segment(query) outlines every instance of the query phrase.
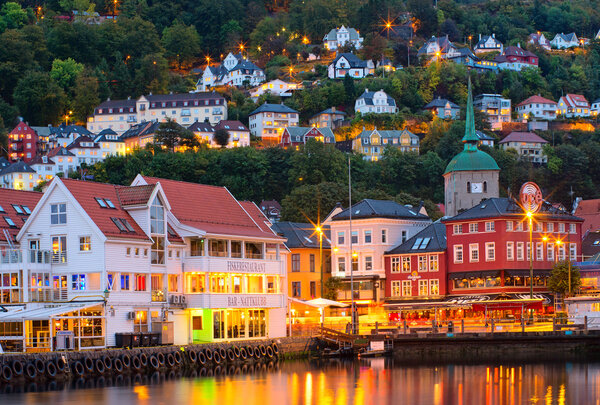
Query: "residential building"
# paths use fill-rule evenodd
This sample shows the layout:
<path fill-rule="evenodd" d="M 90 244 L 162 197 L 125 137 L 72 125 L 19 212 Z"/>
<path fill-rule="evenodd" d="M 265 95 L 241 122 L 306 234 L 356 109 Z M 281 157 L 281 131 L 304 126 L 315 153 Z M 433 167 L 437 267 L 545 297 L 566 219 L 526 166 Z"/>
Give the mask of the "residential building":
<path fill-rule="evenodd" d="M 268 93 L 275 96 L 282 97 L 290 97 L 293 95 L 293 91 L 300 89 L 303 86 L 299 83 L 289 83 L 279 79 L 277 79 L 262 84 L 250 90 L 250 96 L 255 103 L 261 95 Z"/>
<path fill-rule="evenodd" d="M 426 105 L 423 109 L 429 111 L 431 111 L 433 115 L 442 119 L 458 119 L 460 114 L 460 107 L 456 104 L 444 98 L 438 96 Z"/>
<path fill-rule="evenodd" d="M 600 114 L 600 98 L 598 99 L 596 99 L 592 104 L 590 114 L 595 117 L 599 115 L 597 114 Z"/>
<path fill-rule="evenodd" d="M 561 33 L 557 33 L 554 38 L 550 41 L 551 47 L 558 49 L 566 49 L 580 46 L 579 41 L 576 34 L 573 32 L 568 34 Z"/>
<path fill-rule="evenodd" d="M 213 136 L 215 129 L 209 122 L 199 122 L 197 121 L 190 125 L 187 129 L 193 132 L 201 143 L 212 144 Z"/>
<path fill-rule="evenodd" d="M 230 135 L 229 142 L 227 148 L 237 147 L 241 147 L 250 146 L 250 133 L 249 129 L 244 126 L 240 121 L 236 120 L 222 120 L 214 126 L 215 131 L 221 129 L 228 131 Z M 213 137 L 210 145 L 214 147 L 218 146 Z"/>
<path fill-rule="evenodd" d="M 569 118 L 580 117 L 588 117 L 591 115 L 589 102 L 583 95 L 573 94 L 566 94 L 559 99 L 558 104 L 558 113 L 563 117 Z"/>
<path fill-rule="evenodd" d="M 99 146 L 100 150 L 101 158 L 103 159 L 109 156 L 124 156 L 126 153 L 125 147 L 125 143 L 117 133 L 111 129 L 106 129 L 102 131 L 94 138 L 93 142 Z"/>
<path fill-rule="evenodd" d="M 334 130 L 342 126 L 347 113 L 336 109 L 336 107 L 331 107 L 315 115 L 309 119 L 309 124 L 317 128 L 322 128 L 326 127 L 330 128 Z"/>
<path fill-rule="evenodd" d="M 347 75 L 355 79 L 361 79 L 369 75 L 374 73 L 374 65 L 371 60 L 365 61 L 361 60 L 355 55 L 351 53 L 339 53 L 335 58 L 328 66 L 328 77 L 331 79 L 339 79 L 343 78 Z"/>
<path fill-rule="evenodd" d="M 263 200 L 259 205 L 261 212 L 267 217 L 270 222 L 274 223 L 279 221 L 281 215 L 281 211 L 282 207 L 277 201 L 273 200 Z"/>
<path fill-rule="evenodd" d="M 547 163 L 547 157 L 543 152 L 543 146 L 549 142 L 532 132 L 512 132 L 499 142 L 499 146 L 505 150 L 511 148 L 516 150 L 521 158 L 537 164 Z"/>
<path fill-rule="evenodd" d="M 343 25 L 339 28 L 335 28 L 331 30 L 328 34 L 326 34 L 323 40 L 325 48 L 331 51 L 335 51 L 339 48 L 343 47 L 347 45 L 351 46 L 358 50 L 362 47 L 362 43 L 364 39 L 355 28 L 347 28 Z"/>
<path fill-rule="evenodd" d="M 299 118 L 299 112 L 283 104 L 271 104 L 265 103 L 260 106 L 249 114 L 249 129 L 252 134 L 271 144 L 278 144 L 285 128 L 292 126 L 298 126 Z"/>
<path fill-rule="evenodd" d="M 551 51 L 551 45 L 549 40 L 545 37 L 543 33 L 539 32 L 535 33 L 533 33 L 529 35 L 528 39 L 528 43 L 542 48 L 543 49 L 547 51 Z"/>
<path fill-rule="evenodd" d="M 42 156 L 38 155 L 33 159 L 29 162 L 29 166 L 40 176 L 42 180 L 48 181 L 52 179 L 57 172 L 57 165 L 55 161 L 46 155 Z"/>
<path fill-rule="evenodd" d="M 60 331 L 74 331 L 75 349 L 93 349 L 114 346 L 116 333 L 160 331 L 172 327 L 175 344 L 184 344 L 278 337 L 285 336 L 287 277 L 285 252 L 281 253 L 284 240 L 269 229 L 266 219 L 254 204 L 237 201 L 225 188 L 145 177 L 138 175 L 131 186 L 118 186 L 109 184 L 54 178 L 16 237 L 18 251 L 27 252 L 28 260 L 10 264 L 10 272 L 24 275 L 13 288 L 17 305 L 0 314 L 1 324 L 22 332 L 9 336 L 2 332 L 0 338 L 15 350 L 36 351 L 53 349 L 53 337 Z M 41 309 L 46 312 L 44 321 L 32 316 Z M 81 322 L 95 326 L 84 330 L 75 330 Z"/>
<path fill-rule="evenodd" d="M 355 100 L 355 112 L 365 115 L 370 113 L 377 114 L 394 114 L 398 112 L 394 98 L 390 96 L 381 89 L 380 91 L 373 92 L 367 89 Z"/>
<path fill-rule="evenodd" d="M 17 190 L 4 188 L 0 188 L 0 214 L 3 218 L 0 222 L 0 254 L 2 259 L 0 266 L 0 278 L 5 279 L 9 277 L 11 283 L 3 283 L 0 287 L 0 305 L 21 303 L 23 298 L 23 292 L 18 289 L 21 284 L 22 278 L 28 275 L 15 271 L 15 266 L 10 265 L 22 262 L 24 258 L 21 251 L 14 246 L 17 242 L 16 237 L 22 227 L 33 211 L 43 194 L 39 192 Z"/>
<path fill-rule="evenodd" d="M 418 50 L 417 55 L 419 57 L 434 57 L 437 59 L 443 58 L 446 59 L 454 57 L 461 55 L 460 54 L 457 48 L 448 38 L 448 36 L 442 37 L 437 37 L 433 36 Z"/>
<path fill-rule="evenodd" d="M 223 119 L 227 119 L 227 103 L 224 97 L 215 92 L 197 92 L 191 93 L 156 95 L 148 94 L 136 100 L 108 100 L 96 107 L 92 116 L 88 117 L 87 128 L 98 133 L 105 129 L 111 129 L 121 135 L 135 125 L 151 121 L 157 121 L 164 122 L 167 117 L 182 125 L 189 125 L 196 121 L 204 122 L 206 120 L 214 124 Z"/>
<path fill-rule="evenodd" d="M 503 69 L 516 71 L 520 71 L 526 68 L 538 67 L 538 56 L 529 51 L 522 49 L 520 45 L 506 47 L 501 55 L 497 56 L 494 60 L 498 65 L 498 69 Z"/>
<path fill-rule="evenodd" d="M 50 141 L 49 143 L 52 127 L 53 126 L 50 125 L 46 126 L 31 126 L 32 129 L 37 133 L 38 137 L 38 142 L 36 154 L 41 155 L 39 154 L 44 154 L 48 152 L 50 148 Z"/>
<path fill-rule="evenodd" d="M 271 229 L 280 236 L 286 239 L 285 245 L 289 250 L 287 261 L 287 290 L 290 297 L 301 300 L 309 300 L 322 297 L 321 290 L 326 291 L 325 284 L 331 275 L 331 253 L 330 226 L 322 226 L 322 235 L 316 230 L 314 225 L 309 223 L 279 222 L 272 225 Z"/>
<path fill-rule="evenodd" d="M 210 87 L 227 86 L 234 86 L 238 87 L 246 85 L 254 87 L 265 81 L 265 76 L 264 71 L 241 54 L 234 54 L 230 52 L 225 58 L 221 64 L 212 66 L 209 64 L 196 84 L 197 91 L 207 91 Z"/>
<path fill-rule="evenodd" d="M 511 100 L 502 96 L 501 94 L 482 94 L 475 97 L 473 104 L 474 108 L 487 114 L 488 121 L 493 129 L 501 129 L 503 123 L 511 122 Z"/>
<path fill-rule="evenodd" d="M 128 130 L 121 135 L 121 139 L 125 142 L 125 149 L 126 153 L 130 153 L 137 148 L 141 149 L 145 148 L 147 144 L 154 142 L 154 135 L 160 124 L 158 121 L 146 121 L 134 125 Z"/>
<path fill-rule="evenodd" d="M 17 190 L 32 191 L 44 178 L 26 163 L 22 161 L 18 161 L 4 167 L 0 171 L 0 188 L 7 188 Z"/>
<path fill-rule="evenodd" d="M 540 96 L 541 95 L 535 95 L 527 98 L 516 106 L 516 112 L 518 113 L 519 119 L 527 120 L 531 119 L 554 120 L 557 114 L 557 103 L 553 101 Z"/>
<path fill-rule="evenodd" d="M 387 58 L 384 58 L 382 55 L 382 58 L 377 60 L 376 65 L 376 69 L 382 69 L 386 72 L 392 72 L 396 70 L 397 68 L 392 62 L 392 61 Z M 400 66 L 399 64 L 398 69 L 402 69 L 402 68 L 401 64 Z"/>
<path fill-rule="evenodd" d="M 328 144 L 335 145 L 335 136 L 330 128 L 326 127 L 322 128 L 308 127 L 294 127 L 285 128 L 281 137 L 280 146 L 285 148 L 289 147 L 298 148 L 302 145 L 305 145 L 310 138 Z"/>
<path fill-rule="evenodd" d="M 494 61 L 489 60 L 485 60 L 478 57 L 468 48 L 458 48 L 450 54 L 445 57 L 446 60 L 472 68 L 481 73 L 489 72 L 497 73 L 498 69 L 498 63 Z"/>
<path fill-rule="evenodd" d="M 495 143 L 495 138 L 481 131 L 477 130 L 475 130 L 477 138 L 478 136 L 479 141 L 478 145 L 481 146 L 481 145 L 493 148 Z"/>
<path fill-rule="evenodd" d="M 437 299 L 446 295 L 447 289 L 446 283 L 447 279 L 446 226 L 439 221 L 429 225 L 402 243 L 385 253 L 384 258 L 385 273 L 386 277 L 385 283 L 385 300 L 387 304 Z M 393 305 L 388 309 L 394 310 Z"/>
<path fill-rule="evenodd" d="M 56 165 L 54 174 L 62 173 L 66 176 L 70 173 L 76 171 L 80 164 L 78 156 L 61 146 L 53 149 L 48 152 L 47 157 L 53 161 Z"/>
<path fill-rule="evenodd" d="M 552 303 L 548 294 L 547 279 L 556 261 L 562 261 L 568 258 L 576 262 L 581 256 L 581 219 L 545 203 L 534 216 L 531 240 L 526 215 L 519 203 L 508 198 L 492 198 L 483 201 L 471 208 L 457 215 L 441 220 L 446 226 L 448 264 L 448 294 L 463 295 L 507 294 L 509 298 L 529 298 L 530 288 L 530 265 L 533 265 L 533 290 L 536 297 L 546 299 L 545 306 Z"/>
<path fill-rule="evenodd" d="M 84 163 L 91 165 L 103 160 L 102 155 L 99 144 L 95 143 L 93 139 L 87 136 L 81 136 L 76 139 L 69 145 L 65 148 L 70 152 L 78 157 L 79 164 Z"/>
<path fill-rule="evenodd" d="M 8 158 L 13 162 L 21 160 L 27 163 L 33 159 L 38 152 L 38 141 L 39 143 L 37 132 L 29 126 L 26 122 L 20 121 L 14 129 L 8 133 Z"/>
<path fill-rule="evenodd" d="M 443 174 L 445 191 L 445 215 L 452 217 L 457 214 L 476 205 L 482 200 L 489 198 L 499 197 L 499 173 L 500 169 L 494 159 L 488 154 L 477 148 L 480 141 L 475 130 L 472 93 L 469 79 L 465 134 L 462 140 L 464 144 L 464 150 L 454 157 L 447 166 Z"/>
<path fill-rule="evenodd" d="M 415 208 L 402 205 L 392 201 L 365 199 L 353 205 L 350 209 L 334 210 L 325 222 L 331 227 L 332 258 L 332 276 L 342 278 L 342 287 L 338 294 L 338 300 L 342 302 L 350 302 L 351 274 L 354 282 L 354 299 L 360 304 L 380 302 L 385 298 L 386 276 L 384 260 L 384 253 L 407 240 L 428 226 L 431 222 L 428 216 L 420 213 L 420 207 Z"/>
<path fill-rule="evenodd" d="M 352 148 L 355 152 L 364 154 L 364 160 L 376 161 L 380 159 L 383 154 L 386 147 L 391 147 L 399 149 L 403 152 L 410 152 L 419 153 L 420 141 L 419 137 L 406 129 L 402 130 L 379 130 L 376 128 L 372 130 L 365 130 L 363 127 L 363 131 L 352 141 Z"/>
<path fill-rule="evenodd" d="M 502 42 L 495 38 L 495 34 L 493 32 L 492 35 L 488 35 L 482 36 L 480 33 L 478 43 L 473 47 L 475 54 L 490 52 L 497 52 L 502 53 L 504 48 Z"/>
<path fill-rule="evenodd" d="M 84 127 L 77 125 L 67 125 L 63 123 L 57 127 L 50 127 L 50 133 L 48 143 L 48 150 L 53 149 L 59 147 L 66 147 L 75 141 L 78 137 L 83 136 L 87 136 L 93 139 L 94 134 Z"/>

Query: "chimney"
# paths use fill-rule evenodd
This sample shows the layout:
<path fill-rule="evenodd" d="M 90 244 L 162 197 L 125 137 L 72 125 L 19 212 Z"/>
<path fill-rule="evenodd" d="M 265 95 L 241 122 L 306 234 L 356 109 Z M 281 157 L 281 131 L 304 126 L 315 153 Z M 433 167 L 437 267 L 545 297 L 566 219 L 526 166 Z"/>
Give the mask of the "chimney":
<path fill-rule="evenodd" d="M 495 38 L 495 33 L 492 33 L 492 38 L 496 39 Z"/>
<path fill-rule="evenodd" d="M 336 107 L 335 106 L 331 108 L 332 112 L 335 112 L 336 111 Z"/>
<path fill-rule="evenodd" d="M 521 42 L 518 42 L 517 47 L 520 48 L 521 48 L 520 43 Z"/>
<path fill-rule="evenodd" d="M 127 100 L 130 100 L 132 98 L 129 96 L 128 95 Z"/>
<path fill-rule="evenodd" d="M 479 35 L 479 40 L 481 40 L 481 32 Z"/>
<path fill-rule="evenodd" d="M 365 93 L 368 93 L 368 88 L 365 88 Z"/>

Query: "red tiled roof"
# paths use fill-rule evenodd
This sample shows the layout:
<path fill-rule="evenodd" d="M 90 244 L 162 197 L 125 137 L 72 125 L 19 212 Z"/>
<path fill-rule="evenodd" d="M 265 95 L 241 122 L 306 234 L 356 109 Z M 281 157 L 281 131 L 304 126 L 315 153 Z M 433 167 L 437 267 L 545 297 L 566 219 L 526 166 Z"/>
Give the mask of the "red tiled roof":
<path fill-rule="evenodd" d="M 67 179 L 61 179 L 63 183 L 104 235 L 110 238 L 130 239 L 150 241 L 150 239 L 122 206 L 119 200 L 118 191 L 119 186 L 109 184 L 86 181 Z M 128 223 L 132 226 L 135 232 L 123 232 L 119 230 L 111 218 L 115 218 L 126 219 Z M 115 209 L 109 208 L 102 208 L 98 203 L 95 198 L 109 199 L 115 205 Z"/>
<path fill-rule="evenodd" d="M 203 230 L 210 234 L 217 234 L 237 236 L 269 238 L 277 238 L 272 232 L 263 230 L 243 208 L 240 204 L 229 192 L 226 188 L 144 176 L 143 179 L 149 184 L 160 183 L 171 206 L 171 211 L 182 224 Z"/>
<path fill-rule="evenodd" d="M 7 229 L 14 244 L 14 239 L 25 222 L 24 219 L 26 219 L 30 216 L 23 210 L 24 214 L 18 214 L 12 205 L 26 206 L 32 212 L 44 193 L 37 192 L 16 190 L 4 188 L 0 188 L 0 205 L 4 211 L 0 211 L 0 234 L 0 242 L 7 242 L 6 238 L 4 234 L 4 229 Z M 15 225 L 15 227 L 11 227 L 4 218 L 6 217 L 10 218 Z"/>
<path fill-rule="evenodd" d="M 530 132 L 512 132 L 498 143 L 518 142 L 537 143 L 544 143 L 542 144 L 549 143 L 539 136 L 534 133 Z"/>
<path fill-rule="evenodd" d="M 589 231 L 596 231 L 600 230 L 600 199 L 591 199 L 589 200 L 583 200 L 579 202 L 575 211 L 574 215 L 580 217 L 584 219 L 582 226 L 582 233 Z"/>
<path fill-rule="evenodd" d="M 564 102 L 570 107 L 578 107 L 589 108 L 589 103 L 587 99 L 582 95 L 572 94 L 567 94 L 563 97 L 560 98 L 564 100 Z"/>
<path fill-rule="evenodd" d="M 547 104 L 554 104 L 554 105 L 558 104 L 554 101 L 537 95 L 535 95 L 528 98 L 517 105 L 517 106 L 521 106 L 530 104 L 534 103 Z"/>
<path fill-rule="evenodd" d="M 120 203 L 124 206 L 139 205 L 147 203 L 156 185 L 141 185 L 139 186 L 117 186 L 117 192 L 119 199 Z"/>

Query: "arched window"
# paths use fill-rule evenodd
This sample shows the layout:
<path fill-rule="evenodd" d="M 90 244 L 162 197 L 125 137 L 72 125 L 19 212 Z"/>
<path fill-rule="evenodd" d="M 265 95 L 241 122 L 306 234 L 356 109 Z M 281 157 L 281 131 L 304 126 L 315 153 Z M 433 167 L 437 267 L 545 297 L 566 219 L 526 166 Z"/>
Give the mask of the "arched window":
<path fill-rule="evenodd" d="M 487 183 L 485 180 L 483 183 L 483 192 L 486 193 L 487 193 Z"/>
<path fill-rule="evenodd" d="M 471 191 L 471 183 L 469 182 L 467 182 L 467 193 L 470 193 Z"/>

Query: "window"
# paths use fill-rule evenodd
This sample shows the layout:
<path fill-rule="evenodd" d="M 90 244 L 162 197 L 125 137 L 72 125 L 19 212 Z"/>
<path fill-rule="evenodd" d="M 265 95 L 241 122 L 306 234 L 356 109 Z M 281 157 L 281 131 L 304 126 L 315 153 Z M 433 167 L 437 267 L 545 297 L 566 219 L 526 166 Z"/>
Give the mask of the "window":
<path fill-rule="evenodd" d="M 538 261 L 542 261 L 543 259 L 543 243 L 541 242 L 537 242 L 536 245 L 536 260 Z"/>
<path fill-rule="evenodd" d="M 168 275 L 168 291 L 171 292 L 178 292 L 178 275 L 173 274 L 169 274 L 171 275 Z"/>
<path fill-rule="evenodd" d="M 146 275 L 140 274 L 136 274 L 135 277 L 135 291 L 146 291 Z"/>
<path fill-rule="evenodd" d="M 554 223 L 547 223 L 547 232 L 554 232 Z"/>
<path fill-rule="evenodd" d="M 512 232 L 513 230 L 513 221 L 507 221 L 506 224 L 506 231 L 508 232 Z"/>
<path fill-rule="evenodd" d="M 554 259 L 554 245 L 553 243 L 549 243 L 548 242 L 546 252 L 548 262 L 549 261 L 553 261 Z"/>
<path fill-rule="evenodd" d="M 99 205 L 99 206 L 103 208 L 107 208 L 108 207 L 104 200 L 101 198 L 95 198 L 95 199 Z"/>
<path fill-rule="evenodd" d="M 386 229 L 382 229 L 381 232 L 381 242 L 383 243 L 387 243 L 387 231 Z M 405 232 L 404 230 L 403 232 Z"/>
<path fill-rule="evenodd" d="M 402 283 L 402 296 L 412 296 L 412 289 L 411 280 L 403 280 Z"/>
<path fill-rule="evenodd" d="M 358 231 L 352 231 L 351 234 L 351 243 L 354 244 L 358 244 Z"/>
<path fill-rule="evenodd" d="M 73 274 L 72 277 L 72 290 L 86 290 L 86 275 L 84 274 Z"/>
<path fill-rule="evenodd" d="M 126 256 L 130 256 L 131 254 L 131 247 L 127 247 L 126 250 Z"/>
<path fill-rule="evenodd" d="M 164 264 L 165 254 L 165 246 L 164 237 L 154 236 L 152 245 L 151 250 L 151 264 Z"/>
<path fill-rule="evenodd" d="M 507 260 L 511 261 L 514 260 L 514 242 L 510 241 L 512 242 L 507 242 L 506 249 L 506 256 Z"/>
<path fill-rule="evenodd" d="M 391 272 L 394 273 L 399 273 L 400 271 L 400 257 L 391 257 Z"/>
<path fill-rule="evenodd" d="M 469 252 L 470 262 L 478 262 L 479 260 L 479 244 L 475 243 L 476 244 L 470 244 L 469 247 Z"/>
<path fill-rule="evenodd" d="M 478 231 L 478 223 L 469 223 L 469 233 L 477 233 Z"/>
<path fill-rule="evenodd" d="M 372 256 L 365 256 L 365 270 L 372 270 L 373 266 L 373 261 Z"/>
<path fill-rule="evenodd" d="M 560 244 L 558 247 L 558 260 L 560 261 L 564 261 L 565 259 L 566 251 L 565 253 L 565 248 L 564 244 Z"/>
<path fill-rule="evenodd" d="M 456 224 L 454 225 L 453 226 L 453 234 L 457 235 L 458 234 L 462 234 L 462 224 Z"/>
<path fill-rule="evenodd" d="M 309 288 L 310 286 L 310 294 L 311 298 L 315 298 L 316 296 L 316 281 L 310 281 Z"/>
<path fill-rule="evenodd" d="M 543 224 L 538 222 L 535 227 L 535 232 L 541 233 L 542 231 L 543 233 Z"/>
<path fill-rule="evenodd" d="M 516 253 L 517 260 L 520 261 L 524 260 L 524 243 L 522 242 L 517 242 Z"/>
<path fill-rule="evenodd" d="M 51 240 L 52 240 L 52 263 L 67 263 L 67 247 L 66 236 L 53 236 Z"/>
<path fill-rule="evenodd" d="M 80 237 L 80 251 L 86 251 L 84 252 L 91 251 L 91 237 L 89 236 L 82 236 L 84 237 Z"/>
<path fill-rule="evenodd" d="M 292 254 L 292 272 L 300 272 L 300 254 Z"/>
<path fill-rule="evenodd" d="M 432 272 L 437 272 L 439 269 L 439 260 L 438 255 L 430 255 L 429 258 L 429 271 Z"/>
<path fill-rule="evenodd" d="M 341 231 L 343 232 L 338 232 L 338 244 L 343 245 L 345 242 L 345 232 Z"/>
<path fill-rule="evenodd" d="M 454 245 L 454 263 L 462 263 L 463 261 L 463 246 L 461 245 Z"/>
<path fill-rule="evenodd" d="M 152 204 L 150 213 L 151 223 L 151 234 L 165 234 L 164 221 L 164 209 L 157 195 L 154 200 Z"/>
<path fill-rule="evenodd" d="M 411 257 L 409 256 L 406 256 L 402 257 L 402 272 L 405 273 L 410 273 L 411 269 Z"/>
<path fill-rule="evenodd" d="M 419 280 L 418 285 L 419 294 L 420 296 L 424 296 L 428 295 L 428 280 Z"/>
<path fill-rule="evenodd" d="M 346 266 L 346 264 L 345 257 L 339 257 L 338 260 L 338 272 L 345 272 Z"/>
<path fill-rule="evenodd" d="M 572 261 L 576 261 L 577 257 L 577 244 L 575 243 L 570 243 L 569 248 L 569 259 Z"/>
<path fill-rule="evenodd" d="M 4 217 L 5 222 L 11 227 L 16 227 L 16 226 L 12 219 L 8 217 Z"/>
<path fill-rule="evenodd" d="M 491 232 L 495 231 L 495 223 L 492 221 L 488 221 L 490 222 L 485 222 L 485 231 L 487 232 Z"/>
<path fill-rule="evenodd" d="M 370 230 L 366 230 L 365 232 L 364 230 L 364 243 L 366 244 L 370 244 L 372 240 L 372 235 Z"/>
<path fill-rule="evenodd" d="M 402 230 L 401 233 L 401 239 L 402 243 L 406 242 L 406 241 L 408 238 L 407 232 L 406 230 Z"/>
<path fill-rule="evenodd" d="M 523 223 L 521 222 L 517 222 L 516 225 L 516 231 L 518 232 L 522 232 L 523 230 Z"/>
<path fill-rule="evenodd" d="M 439 295 L 439 279 L 433 279 L 429 280 L 430 291 L 430 295 Z"/>
<path fill-rule="evenodd" d="M 12 204 L 14 205 L 12 205 L 15 210 L 17 214 L 24 214 L 24 212 L 20 206 L 18 205 Z"/>
<path fill-rule="evenodd" d="M 572 223 L 570 223 L 569 226 L 569 233 L 573 234 L 576 233 L 576 224 Z"/>
<path fill-rule="evenodd" d="M 309 268 L 310 272 L 315 272 L 315 256 L 314 254 L 310 254 L 309 259 Z"/>
<path fill-rule="evenodd" d="M 526 258 L 528 262 L 531 258 L 531 257 L 532 251 L 531 253 L 532 247 L 530 242 L 527 242 L 526 245 Z"/>
<path fill-rule="evenodd" d="M 301 295 L 301 282 L 299 281 L 293 281 L 292 284 L 292 296 L 295 297 L 299 298 Z"/>
<path fill-rule="evenodd" d="M 65 203 L 61 203 L 59 204 L 51 204 L 50 209 L 51 207 L 51 224 L 53 225 L 66 224 L 67 220 L 66 209 L 66 205 Z"/>
<path fill-rule="evenodd" d="M 114 209 L 116 208 L 114 204 L 113 204 L 111 200 L 107 199 L 104 199 L 104 200 L 106 204 L 109 208 Z"/>
<path fill-rule="evenodd" d="M 397 280 L 391 282 L 391 296 L 393 297 L 397 297 L 401 296 L 401 281 Z"/>
<path fill-rule="evenodd" d="M 558 226 L 558 232 L 561 233 L 565 233 L 565 224 L 563 223 L 559 223 Z"/>
<path fill-rule="evenodd" d="M 427 270 L 427 256 L 421 255 L 419 256 L 418 257 L 418 271 L 421 272 L 426 272 Z"/>
<path fill-rule="evenodd" d="M 494 261 L 495 259 L 495 243 L 493 242 L 489 242 L 485 244 L 486 254 L 486 261 Z"/>

